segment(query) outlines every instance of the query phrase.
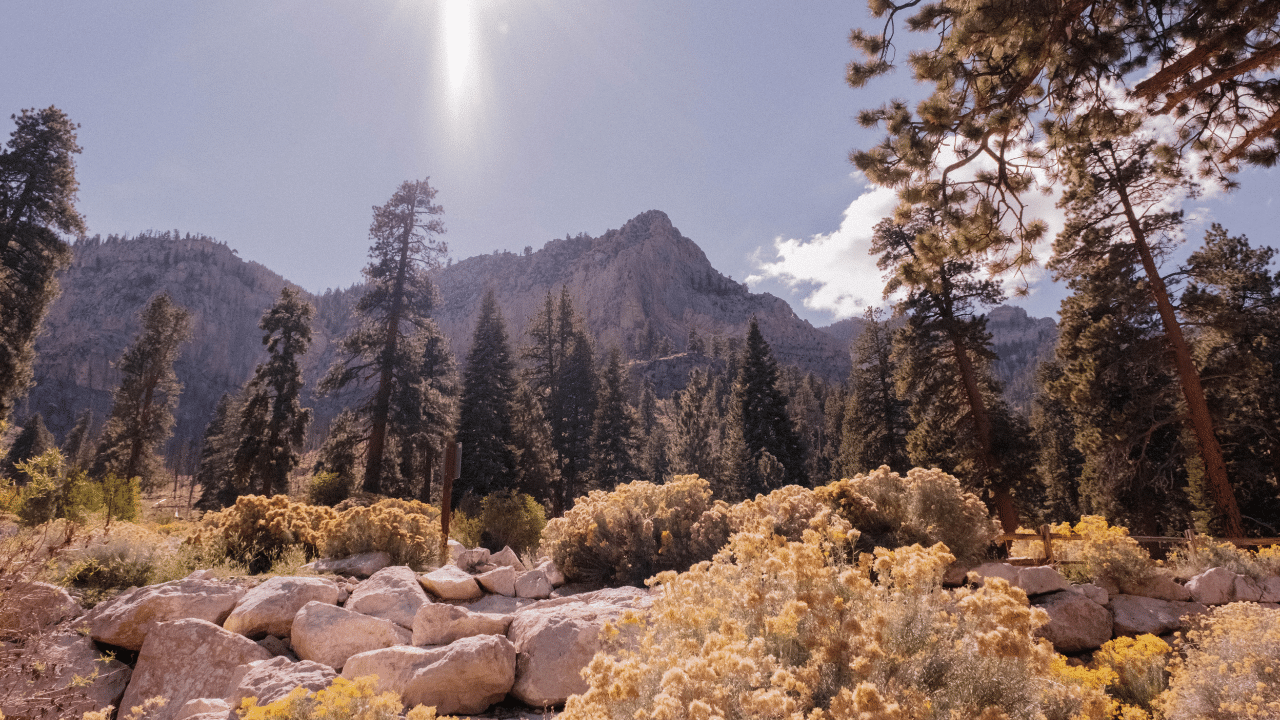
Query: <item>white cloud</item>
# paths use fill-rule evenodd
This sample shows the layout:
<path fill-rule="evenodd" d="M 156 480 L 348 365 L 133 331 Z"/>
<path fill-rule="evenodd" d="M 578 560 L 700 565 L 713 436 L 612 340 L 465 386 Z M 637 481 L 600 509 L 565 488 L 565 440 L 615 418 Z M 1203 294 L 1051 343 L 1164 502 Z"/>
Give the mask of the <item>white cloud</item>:
<path fill-rule="evenodd" d="M 806 308 L 833 313 L 839 319 L 858 315 L 864 307 L 885 304 L 882 295 L 884 279 L 869 251 L 874 224 L 892 213 L 897 204 L 896 193 L 892 189 L 871 186 L 845 209 L 840 227 L 831 233 L 815 235 L 808 240 L 776 238 L 773 242 L 773 259 L 765 258 L 765 248 L 758 248 L 751 258 L 759 270 L 747 279 L 748 284 L 774 278 L 794 290 L 804 286 L 815 286 L 802 301 Z"/>

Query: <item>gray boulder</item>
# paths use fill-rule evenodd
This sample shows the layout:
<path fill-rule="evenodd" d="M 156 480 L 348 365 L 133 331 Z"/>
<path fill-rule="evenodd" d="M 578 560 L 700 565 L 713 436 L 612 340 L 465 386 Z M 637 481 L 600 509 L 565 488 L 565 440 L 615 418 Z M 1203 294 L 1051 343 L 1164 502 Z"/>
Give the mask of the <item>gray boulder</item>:
<path fill-rule="evenodd" d="M 339 597 L 338 584 L 329 578 L 293 577 L 273 577 L 247 592 L 240 600 L 223 624 L 225 629 L 256 639 L 269 635 L 284 637 L 290 636 L 294 617 L 303 606 L 313 601 L 336 605 Z"/>
<path fill-rule="evenodd" d="M 89 634 L 95 641 L 136 651 L 141 649 L 148 632 L 159 623 L 190 618 L 221 625 L 245 592 L 244 588 L 194 575 L 184 579 L 135 589 L 96 607 L 83 617 L 83 624 L 89 628 Z"/>
<path fill-rule="evenodd" d="M 344 605 L 347 609 L 364 614 L 389 620 L 406 628 L 411 628 L 418 609 L 430 601 L 419 582 L 416 573 L 406 566 L 391 566 L 380 570 L 358 585 Z"/>
<path fill-rule="evenodd" d="M 366 615 L 344 608 L 312 601 L 303 607 L 296 616 L 293 625 L 292 646 L 300 659 L 313 661 L 340 670 L 351 656 L 373 650 L 409 643 L 412 636 L 409 631 L 389 620 Z"/>
<path fill-rule="evenodd" d="M 1112 638 L 1113 627 L 1111 612 L 1079 592 L 1060 591 L 1039 596 L 1032 600 L 1032 605 L 1044 609 L 1049 616 L 1049 622 L 1037 631 L 1037 635 L 1050 641 L 1057 652 L 1065 654 L 1094 650 Z"/>
<path fill-rule="evenodd" d="M 338 675 L 330 666 L 310 661 L 293 662 L 283 657 L 276 657 L 269 660 L 252 662 L 238 667 L 231 681 L 234 690 L 228 701 L 233 708 L 239 708 L 244 698 L 255 697 L 259 706 L 270 704 L 285 697 L 297 686 L 313 692 L 327 688 Z"/>
<path fill-rule="evenodd" d="M 475 613 L 461 607 L 439 603 L 432 603 L 420 609 L 415 619 L 413 627 L 412 644 L 416 646 L 427 646 L 446 645 L 461 638 L 479 635 L 505 635 L 513 619 L 512 615 Z"/>
<path fill-rule="evenodd" d="M 1109 606 L 1113 615 L 1113 635 L 1117 637 L 1147 634 L 1161 635 L 1182 628 L 1184 619 L 1192 615 L 1205 612 L 1206 608 L 1202 603 L 1169 601 L 1141 596 L 1120 594 L 1112 597 Z"/>
<path fill-rule="evenodd" d="M 349 659 L 342 673 L 345 678 L 352 679 L 368 675 L 377 675 L 379 692 L 393 691 L 399 694 L 406 708 L 418 705 L 434 706 L 440 714 L 472 714 L 482 712 L 491 705 L 502 700 L 510 690 L 515 679 L 516 649 L 504 636 L 485 635 L 464 638 L 444 647 L 426 648 L 400 646 L 359 654 Z"/>

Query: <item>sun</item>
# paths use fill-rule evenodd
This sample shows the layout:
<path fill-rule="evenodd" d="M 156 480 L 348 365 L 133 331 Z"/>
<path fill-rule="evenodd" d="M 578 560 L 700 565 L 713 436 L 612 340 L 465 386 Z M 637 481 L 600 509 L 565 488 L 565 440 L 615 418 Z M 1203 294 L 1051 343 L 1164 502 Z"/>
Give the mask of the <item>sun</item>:
<path fill-rule="evenodd" d="M 473 62 L 475 39 L 472 13 L 473 9 L 470 0 L 443 0 L 441 29 L 443 37 L 447 78 L 449 90 L 455 97 L 465 90 L 470 75 Z"/>

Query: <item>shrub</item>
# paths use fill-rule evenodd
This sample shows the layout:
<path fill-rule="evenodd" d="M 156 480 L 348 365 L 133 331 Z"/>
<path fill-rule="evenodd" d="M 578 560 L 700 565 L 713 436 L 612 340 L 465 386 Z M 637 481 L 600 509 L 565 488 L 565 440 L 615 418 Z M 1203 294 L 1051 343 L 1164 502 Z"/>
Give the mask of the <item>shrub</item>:
<path fill-rule="evenodd" d="M 353 507 L 326 520 L 320 531 L 320 552 L 327 557 L 342 557 L 358 553 L 380 550 L 390 553 L 393 564 L 422 568 L 439 562 L 440 542 L 440 519 L 438 510 L 434 507 L 417 501 L 384 500 L 367 507 Z"/>
<path fill-rule="evenodd" d="M 400 717 L 403 704 L 395 692 L 377 693 L 377 676 L 365 676 L 352 681 L 338 676 L 329 687 L 313 693 L 301 687 L 294 688 L 287 697 L 263 706 L 258 706 L 256 698 L 246 698 L 238 711 L 241 720 L 395 720 Z M 458 720 L 450 717 L 436 715 L 435 709 L 418 705 L 405 715 L 406 720 Z"/>
<path fill-rule="evenodd" d="M 322 471 L 316 473 L 312 478 L 307 487 L 307 498 L 310 504 L 332 507 L 345 500 L 351 495 L 350 479 L 335 472 L 326 472 Z"/>
<path fill-rule="evenodd" d="M 476 544 L 468 547 L 482 545 L 496 551 L 508 545 L 518 553 L 526 553 L 538 548 L 547 521 L 544 507 L 529 494 L 509 492 L 499 492 L 484 497 L 480 504 L 478 520 L 479 535 L 476 539 Z"/>
<path fill-rule="evenodd" d="M 1280 569 L 1280 555 L 1275 548 L 1261 548 L 1255 553 L 1225 541 L 1219 541 L 1200 535 L 1188 547 L 1177 549 L 1171 553 L 1169 562 L 1175 574 L 1188 579 L 1211 568 L 1224 567 L 1238 574 L 1260 579 L 1277 574 Z"/>
<path fill-rule="evenodd" d="M 106 591 L 150 584 L 155 567 L 155 549 L 123 538 L 108 543 L 92 545 L 84 550 L 65 571 L 62 578 L 62 584 L 86 590 L 85 601 L 92 604 L 101 599 Z"/>
<path fill-rule="evenodd" d="M 694 475 L 682 475 L 662 485 L 639 481 L 619 485 L 613 492 L 595 491 L 577 499 L 573 507 L 563 516 L 547 523 L 540 552 L 552 557 L 567 577 L 579 582 L 640 585 L 649 577 L 663 570 L 687 569 L 696 560 L 708 558 L 718 549 L 694 546 L 695 526 L 710 506 L 710 483 Z"/>
<path fill-rule="evenodd" d="M 1175 657 L 1170 665 L 1169 687 L 1158 700 L 1166 720 L 1199 720 L 1205 718 L 1224 720 L 1260 720 L 1280 717 L 1280 610 L 1270 609 L 1251 603 L 1233 603 L 1195 617 L 1180 647 L 1182 657 Z"/>
<path fill-rule="evenodd" d="M 19 491 L 17 513 L 25 524 L 36 525 L 58 518 L 65 518 L 76 523 L 83 522 L 86 514 L 101 509 L 103 501 L 101 488 L 89 480 L 83 471 L 68 472 L 61 454 L 57 449 L 51 449 L 38 456 L 17 464 L 18 469 L 29 477 L 30 481 Z"/>
<path fill-rule="evenodd" d="M 1127 529 L 1108 525 L 1105 519 L 1099 516 L 1083 516 L 1073 529 L 1068 522 L 1051 528 L 1056 533 L 1075 533 L 1080 536 L 1079 540 L 1055 541 L 1055 549 L 1060 548 L 1061 559 L 1083 561 L 1086 574 L 1094 581 L 1104 585 L 1109 585 L 1123 593 L 1137 593 L 1147 583 L 1167 573 L 1164 569 L 1157 566 L 1147 551 L 1128 535 Z"/>
<path fill-rule="evenodd" d="M 818 497 L 843 516 L 867 538 L 888 546 L 899 547 L 917 543 L 930 546 L 941 541 L 961 563 L 972 564 L 985 557 L 999 531 L 986 507 L 978 497 L 964 490 L 958 479 L 938 469 L 912 468 L 905 477 L 883 466 L 875 471 L 835 482 L 816 490 Z"/>
<path fill-rule="evenodd" d="M 661 588 L 646 619 L 630 614 L 606 631 L 611 651 L 597 654 L 584 673 L 589 690 L 568 700 L 561 720 L 689 718 L 875 718 L 905 720 L 917 718 L 1099 719 L 1107 716 L 1108 702 L 1100 690 L 1053 675 L 1053 651 L 1032 634 L 1046 619 L 1041 610 L 1029 608 L 1022 592 L 997 579 L 980 589 L 949 592 L 941 588 L 941 577 L 953 558 L 942 546 L 880 549 L 854 563 L 842 562 L 856 533 L 837 540 L 810 528 L 798 543 L 765 533 L 739 532 L 716 558 L 682 573 L 665 572 L 653 580 Z"/>
<path fill-rule="evenodd" d="M 1149 714 L 1160 694 L 1166 689 L 1166 669 L 1171 653 L 1169 645 L 1155 635 L 1145 634 L 1135 637 L 1120 637 L 1106 643 L 1094 654 L 1094 663 L 1112 672 L 1114 678 L 1107 685 L 1107 692 L 1125 706 L 1136 707 Z"/>
<path fill-rule="evenodd" d="M 287 546 L 302 545 L 310 557 L 316 557 L 324 537 L 324 525 L 337 517 L 337 513 L 329 508 L 291 502 L 287 496 L 280 495 L 269 497 L 249 495 L 239 497 L 233 506 L 223 511 L 206 515 L 203 521 L 204 529 L 193 541 L 206 542 L 206 535 L 217 536 L 222 543 L 229 558 L 246 564 L 253 573 L 261 572 L 267 569 Z"/>

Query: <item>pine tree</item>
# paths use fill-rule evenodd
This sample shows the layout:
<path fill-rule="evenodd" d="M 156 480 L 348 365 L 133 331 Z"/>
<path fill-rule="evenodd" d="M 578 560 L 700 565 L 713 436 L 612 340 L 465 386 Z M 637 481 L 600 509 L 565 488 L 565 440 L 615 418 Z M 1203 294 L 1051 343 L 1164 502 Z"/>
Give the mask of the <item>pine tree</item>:
<path fill-rule="evenodd" d="M 93 445 L 93 440 L 91 436 L 93 421 L 93 413 L 91 409 L 87 409 L 81 413 L 62 447 L 63 454 L 66 460 L 69 471 L 86 470 L 92 461 Z"/>
<path fill-rule="evenodd" d="M 362 320 L 360 326 L 341 342 L 346 359 L 333 367 L 320 386 L 324 392 L 334 392 L 354 383 L 372 382 L 375 388 L 360 408 L 360 414 L 368 421 L 368 436 L 363 484 L 365 492 L 382 493 L 384 474 L 396 467 L 384 461 L 388 442 L 388 423 L 399 392 L 409 392 L 416 364 L 410 338 L 423 327 L 435 303 L 435 290 L 427 272 L 438 266 L 448 248 L 437 236 L 444 232 L 441 206 L 432 204 L 437 191 L 425 180 L 403 182 L 386 205 L 376 208 L 369 233 L 373 243 L 369 252 L 371 263 L 363 270 L 370 287 L 355 308 Z"/>
<path fill-rule="evenodd" d="M 312 499 L 323 504 L 335 505 L 348 497 L 353 489 L 357 487 L 362 467 L 360 460 L 365 438 L 359 417 L 353 411 L 345 410 L 334 419 L 318 452 L 318 458 L 312 469 L 312 475 L 332 474 L 333 478 L 327 485 L 325 497 Z"/>
<path fill-rule="evenodd" d="M 824 421 L 828 440 L 824 452 L 826 465 L 829 469 L 828 476 L 833 480 L 851 476 L 845 471 L 842 457 L 845 417 L 849 394 L 844 384 L 834 386 L 828 394 L 824 406 Z"/>
<path fill-rule="evenodd" d="M 665 482 L 666 477 L 672 473 L 672 463 L 670 455 L 670 441 L 652 383 L 646 378 L 642 392 L 638 411 L 639 427 L 641 436 L 640 465 L 643 480 L 657 484 Z"/>
<path fill-rule="evenodd" d="M 512 410 L 512 422 L 517 475 L 515 489 L 549 505 L 555 489 L 559 483 L 559 473 L 556 453 L 551 440 L 551 428 L 544 415 L 538 396 L 525 382 L 519 382 Z"/>
<path fill-rule="evenodd" d="M 600 390 L 593 431 L 591 475 L 595 486 L 602 489 L 611 489 L 619 484 L 631 482 L 640 478 L 640 467 L 637 461 L 639 442 L 637 435 L 635 414 L 627 401 L 620 348 L 614 347 L 600 378 Z"/>
<path fill-rule="evenodd" d="M 250 489 L 246 486 L 237 487 L 233 471 L 233 458 L 239 443 L 239 417 L 243 398 L 231 393 L 225 393 L 216 405 L 214 415 L 206 427 L 194 481 L 202 489 L 196 507 L 206 511 L 217 510 L 233 505 L 239 495 L 248 493 Z"/>
<path fill-rule="evenodd" d="M 465 367 L 456 438 L 463 446 L 461 475 L 452 494 L 454 506 L 466 493 L 478 497 L 515 487 L 518 475 L 514 450 L 515 438 L 512 420 L 512 406 L 516 390 L 513 361 L 504 322 L 491 289 L 485 294 Z"/>
<path fill-rule="evenodd" d="M 1280 440 L 1280 320 L 1280 275 L 1270 272 L 1277 250 L 1269 247 L 1253 248 L 1244 236 L 1230 236 L 1220 225 L 1214 225 L 1206 234 L 1204 245 L 1190 256 L 1181 272 L 1189 281 L 1181 297 L 1180 312 L 1193 333 L 1194 355 L 1200 365 L 1208 403 L 1220 438 L 1227 471 L 1240 501 L 1245 531 L 1270 537 L 1280 533 Z M 1210 522 L 1213 527 L 1221 524 L 1221 517 Z"/>
<path fill-rule="evenodd" d="M 898 397 L 909 403 L 912 428 L 907 437 L 907 452 L 911 464 L 939 467 L 966 480 L 973 487 L 989 491 L 1004 531 L 1013 532 L 1019 525 L 1014 498 L 1015 486 L 1027 476 L 1029 428 L 1021 435 L 1015 432 L 1015 420 L 1002 400 L 989 366 L 994 357 L 983 317 L 976 314 L 978 307 L 996 304 L 1003 296 L 994 281 L 977 279 L 977 264 L 951 255 L 933 259 L 921 249 L 934 243 L 922 239 L 945 232 L 932 212 L 919 211 L 905 225 L 886 219 L 875 226 L 872 243 L 880 268 L 891 272 L 885 291 L 886 296 L 903 289 L 906 293 L 897 310 L 908 315 L 907 325 L 896 333 L 894 357 L 898 364 L 896 386 Z"/>
<path fill-rule="evenodd" d="M 713 441 L 713 431 L 717 423 L 717 418 L 706 372 L 699 368 L 693 368 L 684 389 L 676 392 L 672 399 L 673 410 L 670 459 L 673 474 L 695 474 L 707 479 L 715 477 L 716 456 Z"/>
<path fill-rule="evenodd" d="M 1033 400 L 1031 424 L 1037 450 L 1036 472 L 1046 492 L 1046 519 L 1059 522 L 1074 521 L 1082 516 L 1079 488 L 1085 458 L 1075 444 L 1077 430 L 1075 420 L 1066 402 L 1048 389 L 1061 381 L 1063 376 L 1062 367 L 1056 359 L 1041 364 L 1037 369 L 1036 379 L 1039 390 Z"/>
<path fill-rule="evenodd" d="M 52 106 L 42 110 L 29 109 L 11 117 L 17 125 L 6 145 L 0 151 L 0 421 L 6 420 L 16 400 L 25 392 L 30 382 L 36 334 L 47 308 L 57 294 L 56 273 L 70 262 L 71 252 L 59 233 L 83 234 L 86 225 L 74 206 L 78 187 L 73 156 L 81 151 L 76 140 L 76 126 L 58 108 Z"/>
<path fill-rule="evenodd" d="M 162 477 L 161 461 L 157 454 L 170 436 L 174 420 L 173 416 L 182 388 L 174 371 L 174 365 L 182 345 L 190 336 L 190 312 L 174 304 L 166 294 L 160 294 L 151 300 L 140 313 L 141 330 L 133 345 L 125 350 L 117 366 L 121 375 L 121 384 L 115 392 L 112 412 L 107 421 L 95 458 L 91 475 L 100 478 L 112 473 L 124 479 L 140 477 L 144 487 L 155 485 Z"/>
<path fill-rule="evenodd" d="M 401 394 L 402 402 L 393 413 L 389 424 L 392 434 L 401 440 L 401 476 L 418 486 L 417 495 L 427 503 L 435 486 L 434 478 L 443 461 L 445 446 L 457 421 L 460 388 L 456 362 L 446 339 L 432 320 L 427 320 L 414 342 L 419 362 L 417 376 L 411 387 L 411 392 Z M 420 483 L 413 479 L 421 477 Z"/>
<path fill-rule="evenodd" d="M 803 450 L 787 411 L 787 404 L 778 387 L 778 369 L 770 348 L 760 331 L 754 315 L 749 324 L 744 355 L 734 385 L 732 422 L 741 433 L 742 439 L 745 491 L 747 497 L 776 489 L 779 485 L 767 483 L 757 470 L 762 455 L 767 452 L 783 467 L 784 473 L 775 479 L 782 483 L 804 484 Z"/>
<path fill-rule="evenodd" d="M 825 457 L 827 442 L 824 401 L 827 391 L 825 384 L 812 373 L 801 374 L 793 368 L 787 368 L 782 376 L 792 378 L 783 393 L 787 399 L 787 415 L 793 420 L 797 437 L 803 450 L 803 475 L 815 484 L 830 477 L 831 468 Z"/>
<path fill-rule="evenodd" d="M 847 477 L 868 472 L 884 465 L 899 473 L 908 471 L 907 437 L 911 427 L 907 402 L 898 395 L 896 384 L 897 365 L 893 358 L 893 333 L 888 322 L 872 309 L 868 309 L 866 316 L 867 323 L 855 343 L 848 398 L 844 413 L 840 449 L 842 474 Z"/>
<path fill-rule="evenodd" d="M 310 346 L 314 308 L 303 300 L 296 290 L 287 287 L 282 290 L 281 297 L 261 318 L 259 327 L 265 334 L 262 340 L 269 354 L 268 362 L 259 365 L 245 388 L 246 399 L 239 413 L 239 442 L 232 460 L 237 485 L 257 487 L 262 496 L 288 491 L 288 475 L 300 462 L 300 450 L 311 418 L 311 410 L 300 405 L 303 380 L 300 360 Z"/>
<path fill-rule="evenodd" d="M 29 478 L 16 467 L 19 463 L 23 463 L 38 457 L 51 449 L 56 448 L 56 440 L 46 426 L 40 413 L 35 413 L 23 424 L 22 429 L 11 444 L 0 466 L 3 470 L 3 475 L 22 483 L 27 482 Z"/>
<path fill-rule="evenodd" d="M 561 481 L 553 498 L 553 510 L 558 516 L 570 508 L 574 499 L 590 490 L 593 432 L 598 401 L 597 379 L 593 351 L 590 339 L 583 329 L 574 330 L 572 343 L 557 373 L 554 393 L 547 396 L 547 414 L 553 432 L 552 440 L 559 457 Z"/>

